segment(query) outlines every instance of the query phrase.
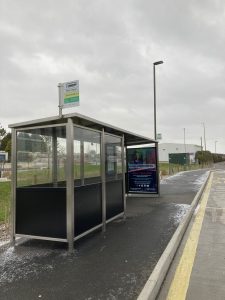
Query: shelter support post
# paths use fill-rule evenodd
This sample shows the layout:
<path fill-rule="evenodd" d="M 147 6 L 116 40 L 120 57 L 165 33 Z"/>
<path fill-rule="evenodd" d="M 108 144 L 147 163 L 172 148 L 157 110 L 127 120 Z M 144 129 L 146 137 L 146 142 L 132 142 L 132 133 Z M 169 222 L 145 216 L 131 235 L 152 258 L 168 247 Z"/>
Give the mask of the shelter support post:
<path fill-rule="evenodd" d="M 156 153 L 156 162 L 157 174 L 158 190 L 158 196 L 160 196 L 160 175 L 159 160 L 159 154 L 158 147 L 158 143 L 159 142 L 155 143 Z"/>
<path fill-rule="evenodd" d="M 57 187 L 57 180 L 58 182 L 57 174 L 58 170 L 57 169 L 57 141 L 56 128 L 53 128 L 52 145 L 52 176 L 53 186 L 56 187 Z"/>
<path fill-rule="evenodd" d="M 80 145 L 80 171 L 81 185 L 84 185 L 84 142 L 85 141 L 81 140 Z"/>
<path fill-rule="evenodd" d="M 105 232 L 106 228 L 106 187 L 105 162 L 105 134 L 104 129 L 102 129 L 101 138 L 101 172 L 102 190 L 102 231 Z"/>
<path fill-rule="evenodd" d="M 10 223 L 10 231 L 11 241 L 12 245 L 15 245 L 15 229 L 16 219 L 15 221 L 16 215 L 16 211 L 15 213 L 16 205 L 16 194 L 17 174 L 17 155 L 16 138 L 16 134 L 17 134 L 15 129 L 12 129 L 12 146 L 11 165 L 11 173 L 12 171 L 11 177 L 12 175 L 11 182 L 11 191 L 12 189 L 11 204 Z"/>
<path fill-rule="evenodd" d="M 124 219 L 126 219 L 126 186 L 125 169 L 125 139 L 123 134 L 122 139 L 122 158 L 121 156 L 122 162 L 122 169 L 123 185 L 123 198 L 124 214 Z"/>
<path fill-rule="evenodd" d="M 67 148 L 66 181 L 66 209 L 67 219 L 66 217 L 67 223 L 67 239 L 69 251 L 70 253 L 73 249 L 74 243 L 74 157 L 73 159 L 74 153 L 74 129 L 73 122 L 71 118 L 68 118 L 68 121 L 66 125 L 66 140 Z"/>

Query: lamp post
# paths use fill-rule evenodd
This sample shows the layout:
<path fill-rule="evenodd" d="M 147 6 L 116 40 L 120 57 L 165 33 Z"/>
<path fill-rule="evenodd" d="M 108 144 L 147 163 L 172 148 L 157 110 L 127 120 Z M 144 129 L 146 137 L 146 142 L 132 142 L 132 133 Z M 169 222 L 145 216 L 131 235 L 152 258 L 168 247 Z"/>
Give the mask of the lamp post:
<path fill-rule="evenodd" d="M 203 121 L 202 126 L 203 124 L 204 136 L 204 142 L 205 152 L 206 150 L 206 141 L 205 128 L 205 123 Z"/>
<path fill-rule="evenodd" d="M 203 152 L 202 139 L 202 135 L 200 139 L 201 141 L 201 163 L 203 169 Z"/>
<path fill-rule="evenodd" d="M 218 141 L 215 141 L 215 155 L 217 151 L 216 146 L 216 145 Z"/>
<path fill-rule="evenodd" d="M 186 153 L 187 152 L 186 147 L 186 132 L 185 128 L 183 128 L 184 132 L 184 152 Z"/>
<path fill-rule="evenodd" d="M 158 62 L 154 62 L 153 65 L 153 78 L 154 94 L 154 137 L 155 141 L 157 139 L 157 135 L 156 120 L 156 85 L 155 70 L 155 66 L 161 64 L 163 64 L 163 61 L 156 61 Z"/>

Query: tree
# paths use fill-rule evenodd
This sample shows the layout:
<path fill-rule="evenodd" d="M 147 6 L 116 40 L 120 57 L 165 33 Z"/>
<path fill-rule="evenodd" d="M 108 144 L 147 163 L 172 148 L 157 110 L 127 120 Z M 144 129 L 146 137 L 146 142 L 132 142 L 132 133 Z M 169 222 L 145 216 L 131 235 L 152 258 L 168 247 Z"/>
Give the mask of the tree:
<path fill-rule="evenodd" d="M 5 136 L 6 132 L 6 130 L 2 127 L 0 127 L 0 137 L 4 138 L 3 137 Z"/>
<path fill-rule="evenodd" d="M 7 133 L 2 139 L 1 141 L 0 150 L 5 151 L 7 150 L 5 150 L 9 141 L 11 141 L 11 133 Z"/>
<path fill-rule="evenodd" d="M 9 159 L 11 162 L 11 138 L 10 138 L 7 143 L 6 148 L 5 146 L 5 151 L 9 153 Z"/>
<path fill-rule="evenodd" d="M 0 126 L 0 150 L 3 151 L 8 152 L 8 158 L 10 161 L 11 157 L 11 133 L 7 133 L 5 129 L 4 128 Z"/>
<path fill-rule="evenodd" d="M 215 163 L 224 161 L 225 159 L 223 154 L 212 154 L 213 158 L 213 162 Z"/>
<path fill-rule="evenodd" d="M 195 155 L 195 159 L 198 160 L 199 164 L 209 164 L 213 162 L 213 156 L 211 152 L 209 151 L 197 151 Z"/>
<path fill-rule="evenodd" d="M 0 125 L 0 150 L 2 150 L 1 147 L 2 141 L 6 134 L 6 130 L 2 127 Z"/>
<path fill-rule="evenodd" d="M 11 133 L 7 133 L 3 138 L 1 142 L 0 149 L 1 150 L 7 152 L 8 152 L 8 159 L 10 162 L 11 158 Z"/>

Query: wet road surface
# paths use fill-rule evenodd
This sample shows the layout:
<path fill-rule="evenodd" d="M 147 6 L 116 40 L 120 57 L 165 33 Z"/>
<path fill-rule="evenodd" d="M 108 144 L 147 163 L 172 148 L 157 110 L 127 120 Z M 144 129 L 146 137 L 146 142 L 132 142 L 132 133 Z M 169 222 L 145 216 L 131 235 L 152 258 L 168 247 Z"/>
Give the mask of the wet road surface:
<path fill-rule="evenodd" d="M 197 170 L 199 171 L 184 172 L 161 181 L 161 198 L 127 198 L 127 217 L 126 221 L 119 219 L 107 225 L 106 233 L 97 232 L 89 235 L 76 243 L 76 248 L 72 254 L 68 254 L 65 244 L 52 242 L 32 240 L 22 242 L 14 248 L 10 247 L 0 251 L 0 299 L 61 299 L 136 299 L 173 234 L 179 223 L 187 211 L 194 197 L 204 180 L 207 170 Z"/>

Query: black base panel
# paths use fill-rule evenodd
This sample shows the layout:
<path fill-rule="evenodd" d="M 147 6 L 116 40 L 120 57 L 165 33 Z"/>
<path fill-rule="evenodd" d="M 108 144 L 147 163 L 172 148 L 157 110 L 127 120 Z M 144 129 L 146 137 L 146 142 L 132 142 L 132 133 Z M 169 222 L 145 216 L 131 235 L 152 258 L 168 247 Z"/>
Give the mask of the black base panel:
<path fill-rule="evenodd" d="M 101 182 L 97 184 L 93 184 L 84 186 L 76 187 L 74 192 L 75 204 L 75 237 L 92 228 L 102 223 L 102 200 L 101 202 L 102 194 L 102 187 Z"/>
<path fill-rule="evenodd" d="M 22 187 L 17 188 L 16 197 L 16 233 L 20 234 L 56 238 L 66 238 L 66 188 L 58 187 L 50 187 L 46 184 L 41 186 Z M 74 192 L 75 202 L 74 206 L 75 222 L 75 237 L 101 224 L 102 222 L 102 183 L 96 183 L 75 187 Z M 122 180 L 106 181 L 106 218 L 107 220 L 115 216 L 124 211 L 123 204 L 123 185 Z"/>
<path fill-rule="evenodd" d="M 36 188 L 32 187 L 32 188 L 27 187 L 25 188 L 17 188 L 16 195 L 16 233 L 21 234 L 57 238 L 66 238 L 66 188 L 42 188 L 38 187 Z"/>
<path fill-rule="evenodd" d="M 107 220 L 115 216 L 124 211 L 123 196 L 123 181 L 121 180 L 118 180 L 114 181 L 107 181 L 106 184 L 106 218 Z"/>

